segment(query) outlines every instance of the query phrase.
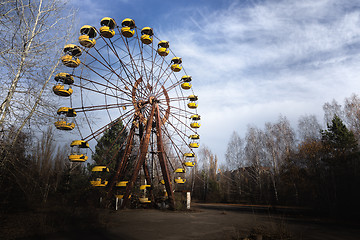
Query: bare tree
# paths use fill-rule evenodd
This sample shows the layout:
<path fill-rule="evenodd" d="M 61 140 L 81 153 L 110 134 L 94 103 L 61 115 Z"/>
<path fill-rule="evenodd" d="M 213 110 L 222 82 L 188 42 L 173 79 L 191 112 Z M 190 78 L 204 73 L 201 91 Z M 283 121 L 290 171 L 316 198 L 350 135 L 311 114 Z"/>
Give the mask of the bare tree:
<path fill-rule="evenodd" d="M 335 115 L 336 115 L 342 119 L 344 119 L 343 116 L 343 112 L 342 107 L 334 98 L 331 103 L 327 102 L 323 105 L 325 125 L 330 124 Z"/>
<path fill-rule="evenodd" d="M 48 83 L 56 69 L 60 58 L 60 51 L 64 45 L 68 36 L 67 32 L 71 27 L 70 23 L 72 15 L 64 2 L 59 0 L 9 0 L 1 3 L 0 8 L 0 33 L 1 43 L 0 58 L 2 81 L 0 96 L 1 100 L 0 105 L 0 130 L 4 130 L 11 125 L 15 125 L 19 128 L 17 134 L 14 135 L 14 143 L 21 130 L 30 119 L 34 119 L 33 123 L 39 123 L 50 115 L 53 116 L 54 109 L 49 98 L 50 94 L 43 94 L 52 91 L 47 87 Z"/>
<path fill-rule="evenodd" d="M 344 120 L 346 123 L 348 127 L 355 135 L 358 140 L 360 139 L 360 98 L 355 94 L 354 94 L 350 97 L 345 99 L 344 108 L 344 114 L 345 116 Z"/>
<path fill-rule="evenodd" d="M 243 141 L 240 137 L 236 131 L 234 131 L 231 136 L 228 144 L 226 153 L 225 154 L 225 158 L 228 165 L 231 169 L 235 169 L 246 166 L 245 165 L 244 152 L 244 146 Z"/>
<path fill-rule="evenodd" d="M 245 140 L 246 140 L 245 151 L 245 155 L 247 160 L 250 164 L 250 168 L 249 175 L 252 179 L 257 187 L 253 192 L 257 193 L 258 196 L 256 196 L 257 200 L 261 200 L 262 198 L 263 185 L 261 177 L 261 173 L 263 172 L 263 162 L 265 153 L 264 150 L 264 139 L 263 135 L 264 135 L 263 131 L 262 131 L 256 127 L 250 127 L 249 125 L 247 132 Z"/>
<path fill-rule="evenodd" d="M 270 166 L 275 197 L 278 202 L 277 178 L 280 172 L 280 168 L 288 157 L 295 146 L 295 133 L 291 127 L 289 122 L 286 117 L 280 117 L 278 122 L 274 124 L 270 123 L 265 123 L 265 141 L 266 157 L 268 166 Z"/>
<path fill-rule="evenodd" d="M 202 145 L 203 146 L 199 149 L 198 164 L 199 165 L 197 169 L 198 170 L 197 174 L 197 178 L 201 180 L 202 187 L 201 188 L 201 193 L 199 195 L 206 201 L 208 197 L 209 193 L 217 194 L 218 193 L 216 189 L 214 189 L 214 188 L 217 183 L 216 184 L 217 165 L 218 163 L 217 156 L 212 153 L 210 149 L 206 146 Z"/>
<path fill-rule="evenodd" d="M 316 116 L 314 115 L 304 115 L 306 116 L 301 116 L 298 121 L 298 127 L 299 139 L 300 141 L 317 140 L 321 138 L 321 127 L 317 120 Z"/>

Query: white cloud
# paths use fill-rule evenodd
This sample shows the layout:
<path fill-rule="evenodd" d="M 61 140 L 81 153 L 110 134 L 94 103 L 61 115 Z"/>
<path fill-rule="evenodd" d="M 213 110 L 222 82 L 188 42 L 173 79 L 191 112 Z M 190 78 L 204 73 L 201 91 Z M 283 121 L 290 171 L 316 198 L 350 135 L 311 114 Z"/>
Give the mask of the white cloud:
<path fill-rule="evenodd" d="M 349 8 L 349 4 L 339 5 L 334 1 L 266 1 L 265 3 L 246 8 L 236 5 L 224 10 L 217 10 L 200 14 L 200 18 L 193 17 L 179 30 L 162 33 L 171 39 L 173 51 L 183 58 L 186 72 L 194 77 L 194 90 L 199 96 L 199 112 L 203 117 L 201 130 L 202 142 L 212 147 L 222 159 L 230 133 L 234 130 L 244 133 L 247 125 L 254 123 L 260 127 L 267 121 L 276 120 L 280 113 L 287 116 L 295 126 L 298 116 L 306 114 L 317 114 L 322 119 L 321 105 L 334 98 L 341 102 L 360 86 L 357 79 L 360 73 L 358 65 L 357 46 L 360 46 L 360 10 Z"/>

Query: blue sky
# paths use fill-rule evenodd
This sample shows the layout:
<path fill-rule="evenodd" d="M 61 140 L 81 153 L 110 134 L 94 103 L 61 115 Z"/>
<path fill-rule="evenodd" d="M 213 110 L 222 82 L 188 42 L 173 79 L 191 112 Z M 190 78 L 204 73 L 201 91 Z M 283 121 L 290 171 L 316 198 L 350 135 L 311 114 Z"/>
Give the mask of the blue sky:
<path fill-rule="evenodd" d="M 78 27 L 87 24 L 98 27 L 101 19 L 106 16 L 114 18 L 119 25 L 124 18 L 133 18 L 139 27 L 151 26 L 154 30 L 155 35 L 170 42 L 172 51 L 182 58 L 186 72 L 193 77 L 193 89 L 199 97 L 199 113 L 202 117 L 202 126 L 199 131 L 201 143 L 209 147 L 218 155 L 219 159 L 223 159 L 231 133 L 235 130 L 244 138 L 248 124 L 262 128 L 265 122 L 275 122 L 281 114 L 287 117 L 295 128 L 299 115 L 316 114 L 321 124 L 323 115 L 322 104 L 335 99 L 342 104 L 344 98 L 360 91 L 360 59 L 359 55 L 360 39 L 360 1 L 356 0 L 282 0 L 204 1 L 160 1 L 140 0 L 100 1 L 80 0 L 70 2 L 78 10 Z"/>

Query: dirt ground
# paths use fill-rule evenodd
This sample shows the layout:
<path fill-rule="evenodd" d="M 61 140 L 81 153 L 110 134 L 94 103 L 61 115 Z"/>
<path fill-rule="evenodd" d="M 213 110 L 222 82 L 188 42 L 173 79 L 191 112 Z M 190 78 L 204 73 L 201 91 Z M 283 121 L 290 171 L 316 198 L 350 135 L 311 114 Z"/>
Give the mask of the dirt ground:
<path fill-rule="evenodd" d="M 278 236 L 278 239 L 301 239 L 318 240 L 322 239 L 331 240 L 339 239 L 354 240 L 360 239 L 360 227 L 355 225 L 341 224 L 314 218 L 294 217 L 285 217 L 281 214 L 269 214 L 265 212 L 252 212 L 251 209 L 239 208 L 232 206 L 204 204 L 193 204 L 191 211 L 164 211 L 147 209 L 112 211 L 106 210 L 100 214 L 100 219 L 104 226 L 102 229 L 94 229 L 92 233 L 86 232 L 77 232 L 54 236 L 50 236 L 45 239 L 101 239 L 134 240 L 152 239 L 181 240 L 185 239 L 208 240 L 222 239 L 226 240 L 239 239 L 243 239 L 251 233 L 255 229 L 258 236 L 263 235 L 263 239 L 268 239 L 264 236 L 270 233 Z"/>

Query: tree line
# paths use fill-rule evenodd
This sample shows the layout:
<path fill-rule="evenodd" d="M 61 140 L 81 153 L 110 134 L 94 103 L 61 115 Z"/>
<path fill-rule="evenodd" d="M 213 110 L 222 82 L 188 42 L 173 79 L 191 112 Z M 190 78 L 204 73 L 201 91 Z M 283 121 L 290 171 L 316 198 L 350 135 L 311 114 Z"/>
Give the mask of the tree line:
<path fill-rule="evenodd" d="M 229 140 L 225 156 L 226 164 L 222 166 L 217 166 L 217 157 L 206 147 L 200 151 L 193 195 L 200 200 L 224 202 L 297 206 L 310 208 L 332 216 L 345 215 L 359 216 L 360 209 L 357 203 L 359 194 L 358 190 L 360 182 L 359 162 L 360 120 L 360 98 L 356 95 L 352 95 L 341 105 L 334 100 L 323 105 L 326 127 L 322 128 L 315 115 L 301 116 L 298 121 L 297 132 L 291 125 L 287 118 L 281 115 L 276 123 L 267 122 L 263 129 L 253 126 L 248 127 L 245 137 L 242 138 L 234 131 Z"/>

